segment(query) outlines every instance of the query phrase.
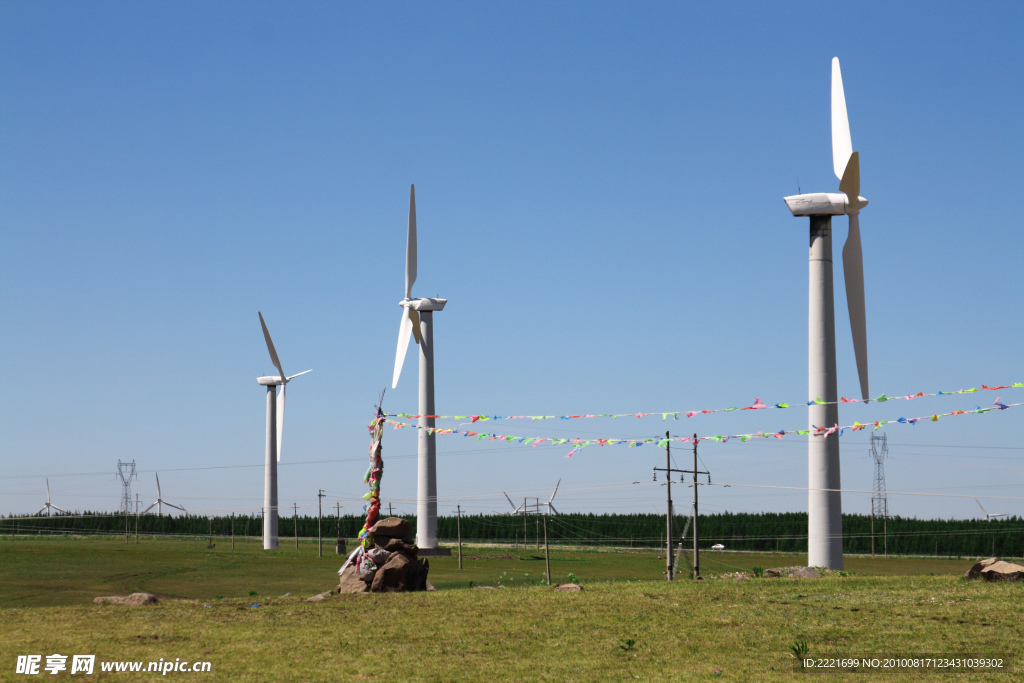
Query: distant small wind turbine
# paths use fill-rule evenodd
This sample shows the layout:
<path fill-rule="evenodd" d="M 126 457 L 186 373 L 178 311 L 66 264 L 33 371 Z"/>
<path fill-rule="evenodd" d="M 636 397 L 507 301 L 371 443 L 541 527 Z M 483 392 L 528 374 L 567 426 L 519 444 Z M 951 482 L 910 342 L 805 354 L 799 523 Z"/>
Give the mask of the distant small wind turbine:
<path fill-rule="evenodd" d="M 158 473 L 156 473 L 156 482 L 158 490 L 158 496 L 157 500 L 143 511 L 143 515 L 154 507 L 157 507 L 158 511 L 158 516 L 162 516 L 162 506 L 166 505 L 169 507 L 175 508 L 187 513 L 187 511 L 184 507 L 175 505 L 162 500 L 162 496 Z"/>
<path fill-rule="evenodd" d="M 1006 516 L 1007 513 L 989 513 L 976 498 L 976 501 L 983 511 L 985 513 L 986 521 L 988 521 L 992 518 Z"/>
<path fill-rule="evenodd" d="M 50 514 L 51 509 L 57 510 L 61 512 L 67 513 L 67 511 L 60 508 L 56 506 L 51 503 L 50 491 L 48 481 L 48 477 L 46 480 L 47 498 L 46 503 L 36 514 L 37 517 L 45 510 L 49 518 Z"/>
<path fill-rule="evenodd" d="M 516 506 L 506 492 L 502 492 L 513 508 L 513 515 L 526 514 L 528 508 L 533 508 L 534 512 L 539 514 L 541 507 L 548 507 L 548 513 L 560 514 L 553 505 L 553 500 L 560 485 L 560 478 L 551 496 L 546 503 L 538 503 L 528 505 L 525 498 L 522 505 Z"/>
<path fill-rule="evenodd" d="M 257 378 L 259 384 L 267 387 L 267 409 L 265 463 L 265 481 L 263 525 L 263 549 L 274 549 L 278 548 L 278 500 L 277 465 L 280 460 L 285 406 L 285 385 L 294 378 L 312 371 L 308 370 L 291 376 L 285 375 L 261 312 L 258 312 L 262 329 L 272 362 L 278 371 L 280 376 L 265 376 Z"/>

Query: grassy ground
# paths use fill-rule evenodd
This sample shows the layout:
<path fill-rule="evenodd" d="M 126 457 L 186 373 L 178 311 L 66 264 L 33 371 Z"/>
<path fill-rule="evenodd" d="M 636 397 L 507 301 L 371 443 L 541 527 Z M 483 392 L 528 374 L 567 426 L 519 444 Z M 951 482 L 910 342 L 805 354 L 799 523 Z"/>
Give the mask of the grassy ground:
<path fill-rule="evenodd" d="M 797 639 L 806 639 L 811 657 L 834 655 L 1003 655 L 1017 660 L 1024 640 L 1024 585 L 987 584 L 959 579 L 970 561 L 846 559 L 851 575 L 809 580 L 764 579 L 735 582 L 725 577 L 701 583 L 660 581 L 664 561 L 655 554 L 561 551 L 552 555 L 552 571 L 556 581 L 575 573 L 586 590 L 568 595 L 534 583 L 544 571 L 543 552 L 511 553 L 496 547 L 464 549 L 464 569 L 459 571 L 456 558 L 431 558 L 434 593 L 338 596 L 314 605 L 300 599 L 333 586 L 340 560 L 334 553 L 318 560 L 314 544 L 265 554 L 255 543 L 205 549 L 205 541 L 144 541 L 139 545 L 97 540 L 0 540 L 0 680 L 16 679 L 13 665 L 18 654 L 97 654 L 97 660 L 208 660 L 215 680 L 241 681 L 432 680 L 678 680 L 682 679 L 783 680 L 797 675 L 789 649 Z M 706 553 L 701 562 L 705 574 L 802 563 L 802 557 Z M 184 598 L 142 608 L 91 605 L 91 597 L 137 590 Z M 858 679 L 1015 680 L 1014 673 L 858 673 Z M 470 583 L 506 586 L 496 590 L 468 590 Z M 125 675 L 98 672 L 93 681 Z"/>

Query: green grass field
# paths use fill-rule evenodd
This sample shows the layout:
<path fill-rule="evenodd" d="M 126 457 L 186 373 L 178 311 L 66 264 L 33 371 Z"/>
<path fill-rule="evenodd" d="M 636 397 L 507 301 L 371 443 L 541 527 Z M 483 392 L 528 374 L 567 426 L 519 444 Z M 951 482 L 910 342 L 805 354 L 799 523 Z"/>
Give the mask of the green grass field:
<path fill-rule="evenodd" d="M 808 580 L 712 578 L 704 583 L 663 580 L 664 559 L 655 553 L 552 550 L 552 574 L 556 584 L 574 573 L 586 590 L 579 594 L 558 593 L 538 582 L 545 570 L 542 552 L 495 547 L 464 548 L 464 570 L 457 569 L 457 558 L 430 558 L 435 593 L 336 596 L 323 603 L 303 603 L 301 599 L 333 587 L 341 560 L 327 544 L 324 558 L 317 558 L 315 542 L 264 553 L 255 542 L 206 546 L 206 540 L 144 540 L 138 545 L 112 539 L 0 538 L 0 680 L 31 680 L 14 673 L 18 654 L 96 654 L 98 660 L 202 660 L 211 662 L 212 673 L 171 673 L 167 675 L 235 681 L 434 680 L 438 681 L 517 680 L 783 680 L 799 675 L 834 676 L 795 671 L 790 649 L 799 638 L 807 641 L 810 657 L 878 655 L 1001 655 L 1015 666 L 1024 636 L 1024 585 L 969 582 L 960 578 L 970 560 L 846 558 L 847 575 Z M 749 568 L 803 564 L 802 556 L 702 552 L 701 572 L 712 577 Z M 903 672 L 858 674 L 858 680 L 1016 680 L 1014 673 Z M 155 607 L 93 606 L 92 597 L 139 591 L 168 596 Z M 103 673 L 98 671 L 82 680 L 167 678 L 159 675 Z M 470 590 L 473 585 L 504 585 L 499 590 Z"/>

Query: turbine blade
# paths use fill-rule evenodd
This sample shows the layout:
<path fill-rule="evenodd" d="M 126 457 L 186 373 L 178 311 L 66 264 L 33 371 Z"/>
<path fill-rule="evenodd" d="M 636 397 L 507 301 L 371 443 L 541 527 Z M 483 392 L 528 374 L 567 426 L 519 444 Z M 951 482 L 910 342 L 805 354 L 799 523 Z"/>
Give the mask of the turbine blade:
<path fill-rule="evenodd" d="M 45 505 L 33 516 L 40 516 L 43 512 L 48 510 L 50 506 L 49 505 Z"/>
<path fill-rule="evenodd" d="M 48 482 L 48 478 L 46 478 L 47 499 L 47 503 L 49 504 L 50 500 L 50 491 Z"/>
<path fill-rule="evenodd" d="M 159 477 L 157 472 L 156 475 L 156 480 L 158 491 L 158 500 L 162 499 L 162 494 L 160 486 Z"/>
<path fill-rule="evenodd" d="M 548 505 L 549 509 L 555 513 L 556 514 L 560 514 L 554 506 L 549 503 Z"/>
<path fill-rule="evenodd" d="M 286 377 L 286 381 L 290 381 L 296 377 L 312 372 L 312 368 L 311 370 L 304 371 L 291 376 Z"/>
<path fill-rule="evenodd" d="M 420 345 L 421 341 L 420 319 L 418 313 L 415 309 L 408 308 L 409 317 L 412 321 L 412 329 L 413 337 L 416 343 Z"/>
<path fill-rule="evenodd" d="M 164 503 L 165 505 L 181 510 L 187 513 L 187 511 L 184 507 L 165 502 Z"/>
<path fill-rule="evenodd" d="M 859 212 L 860 204 L 859 196 L 860 186 L 859 152 L 853 152 L 850 156 L 840 183 L 840 190 L 847 195 L 848 205 L 847 213 L 852 215 Z"/>
<path fill-rule="evenodd" d="M 508 493 L 503 492 L 506 498 L 509 502 L 513 509 L 517 511 L 518 510 L 507 494 Z"/>
<path fill-rule="evenodd" d="M 279 372 L 280 377 L 284 380 L 285 376 L 283 371 L 277 354 L 261 312 L 259 312 L 260 321 L 272 362 Z"/>
<path fill-rule="evenodd" d="M 406 269 L 405 286 L 405 299 L 411 298 L 412 287 L 417 277 L 417 240 L 416 223 L 415 192 L 414 185 L 410 185 L 410 196 L 409 217 L 407 237 Z"/>
<path fill-rule="evenodd" d="M 842 179 L 845 170 L 852 151 L 852 144 L 844 90 L 838 57 L 832 59 L 831 111 L 832 127 L 832 142 L 834 171 L 837 178 Z"/>
<path fill-rule="evenodd" d="M 285 406 L 285 401 L 286 383 L 280 386 L 280 390 L 277 395 L 276 417 L 277 461 L 280 462 L 281 458 L 281 450 L 283 438 L 283 430 Z"/>
<path fill-rule="evenodd" d="M 976 499 L 976 501 L 981 509 L 982 509 L 986 516 L 987 517 L 989 516 L 987 512 L 978 499 Z"/>
<path fill-rule="evenodd" d="M 54 505 L 50 505 L 50 507 L 60 512 L 67 513 L 67 511 Z M 999 515 L 997 516 L 1001 516 L 1003 515 Z"/>
<path fill-rule="evenodd" d="M 866 318 L 864 286 L 863 264 L 858 214 L 849 214 L 850 229 L 849 235 L 843 250 L 843 264 L 852 337 L 859 377 L 862 396 L 866 401 L 869 397 L 868 362 L 866 331 Z"/>
<path fill-rule="evenodd" d="M 393 389 L 397 387 L 398 382 L 404 362 L 412 330 L 412 321 L 406 310 L 403 309 L 401 318 L 393 377 Z"/>
<path fill-rule="evenodd" d="M 553 492 L 548 502 L 550 504 L 553 500 L 557 492 L 558 488 L 560 484 L 560 479 L 559 479 Z"/>
<path fill-rule="evenodd" d="M 141 512 L 144 514 L 150 510 L 157 505 L 157 502 L 154 502 L 154 503 Z"/>

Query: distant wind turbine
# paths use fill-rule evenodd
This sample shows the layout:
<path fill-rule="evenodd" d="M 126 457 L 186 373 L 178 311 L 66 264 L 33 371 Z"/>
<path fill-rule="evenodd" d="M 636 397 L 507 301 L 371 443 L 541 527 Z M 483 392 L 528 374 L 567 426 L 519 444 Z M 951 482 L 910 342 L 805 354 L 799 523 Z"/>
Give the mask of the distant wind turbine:
<path fill-rule="evenodd" d="M 988 522 L 992 518 L 1006 516 L 1007 513 L 995 513 L 989 514 L 987 511 L 976 498 L 976 501 L 983 511 Z"/>
<path fill-rule="evenodd" d="M 419 371 L 418 466 L 416 544 L 422 549 L 438 549 L 437 529 L 436 443 L 433 431 L 435 410 L 434 393 L 434 358 L 432 312 L 443 310 L 448 300 L 439 298 L 412 298 L 412 289 L 417 277 L 417 240 L 414 184 L 410 186 L 410 194 L 405 277 L 405 298 L 398 304 L 403 308 L 400 326 L 393 377 L 393 389 L 397 387 L 411 336 L 420 347 Z"/>
<path fill-rule="evenodd" d="M 48 518 L 50 515 L 50 510 L 53 509 L 62 512 L 67 513 L 67 511 L 56 506 L 51 503 L 50 491 L 48 482 L 48 478 L 46 478 L 46 482 L 47 496 L 46 503 L 36 514 L 37 517 L 44 511 L 46 511 Z"/>
<path fill-rule="evenodd" d="M 279 376 L 265 376 L 257 378 L 259 384 L 267 387 L 267 409 L 265 461 L 265 485 L 263 515 L 263 549 L 276 549 L 278 545 L 278 498 L 277 465 L 280 460 L 285 406 L 285 392 L 286 384 L 296 377 L 313 371 L 309 370 L 290 376 L 285 375 L 261 312 L 258 312 L 267 347 L 273 364 L 279 372 Z"/>
<path fill-rule="evenodd" d="M 169 507 L 175 508 L 187 513 L 187 511 L 184 507 L 173 504 L 162 500 L 162 496 L 158 473 L 156 473 L 156 482 L 158 490 L 158 496 L 157 500 L 143 511 L 143 515 L 154 507 L 157 507 L 158 511 L 158 516 L 162 516 L 162 506 L 166 505 Z"/>

